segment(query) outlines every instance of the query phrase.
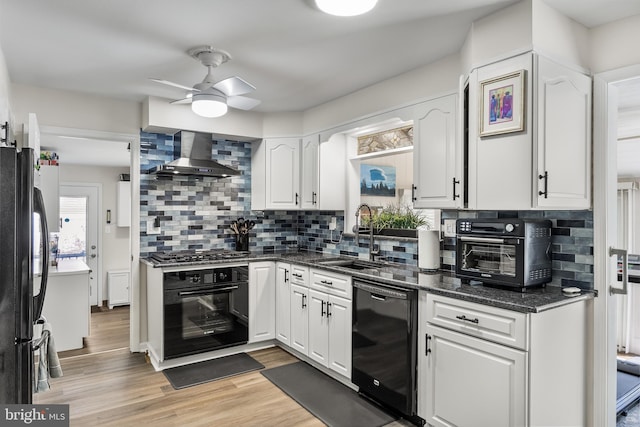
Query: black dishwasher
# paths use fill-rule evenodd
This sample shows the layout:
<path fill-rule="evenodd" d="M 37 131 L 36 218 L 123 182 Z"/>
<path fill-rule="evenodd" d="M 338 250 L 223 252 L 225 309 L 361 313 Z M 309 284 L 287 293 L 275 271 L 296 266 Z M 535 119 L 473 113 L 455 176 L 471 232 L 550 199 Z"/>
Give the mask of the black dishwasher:
<path fill-rule="evenodd" d="M 417 291 L 353 277 L 353 288 L 352 367 L 352 382 L 358 386 L 360 393 L 378 402 L 399 412 L 405 417 L 420 424 L 422 420 L 416 414 L 417 398 L 416 394 L 417 374 Z"/>

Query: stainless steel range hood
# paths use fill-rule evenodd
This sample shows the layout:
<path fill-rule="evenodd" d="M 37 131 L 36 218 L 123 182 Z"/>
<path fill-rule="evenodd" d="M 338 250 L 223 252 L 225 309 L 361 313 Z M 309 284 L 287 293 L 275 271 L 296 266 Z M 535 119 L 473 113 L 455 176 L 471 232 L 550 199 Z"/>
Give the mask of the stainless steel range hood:
<path fill-rule="evenodd" d="M 239 171 L 219 163 L 212 159 L 212 151 L 213 137 L 211 134 L 187 131 L 180 131 L 174 135 L 174 160 L 170 162 L 156 167 L 150 170 L 150 173 L 160 175 L 183 175 L 215 177 L 219 178 L 240 175 Z"/>

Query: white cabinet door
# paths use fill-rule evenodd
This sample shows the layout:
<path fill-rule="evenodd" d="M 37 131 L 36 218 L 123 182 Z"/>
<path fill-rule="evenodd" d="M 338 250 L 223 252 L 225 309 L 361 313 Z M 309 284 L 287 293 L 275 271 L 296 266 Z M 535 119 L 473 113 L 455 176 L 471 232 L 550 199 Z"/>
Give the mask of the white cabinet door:
<path fill-rule="evenodd" d="M 427 347 L 426 366 L 427 370 L 419 375 L 426 375 L 427 391 L 421 398 L 426 400 L 425 420 L 433 426 L 460 427 L 467 426 L 482 427 L 508 426 L 513 427 L 526 426 L 526 392 L 527 356 L 525 352 L 482 340 L 427 324 L 425 330 L 429 337 Z"/>
<path fill-rule="evenodd" d="M 328 318 L 326 314 L 326 305 L 328 301 L 328 294 L 309 289 L 309 349 L 308 356 L 325 366 L 329 366 L 329 358 L 328 354 L 329 350 L 329 341 Z"/>
<path fill-rule="evenodd" d="M 108 305 L 111 310 L 116 305 L 128 305 L 130 302 L 130 276 L 129 271 L 123 271 L 110 271 L 107 273 L 108 287 Z"/>
<path fill-rule="evenodd" d="M 457 94 L 452 94 L 416 105 L 414 123 L 414 207 L 419 208 L 453 208 L 462 206 L 463 194 L 463 186 L 461 172 L 462 154 L 457 133 Z"/>
<path fill-rule="evenodd" d="M 119 181 L 117 184 L 117 194 L 116 217 L 116 225 L 119 227 L 130 227 L 131 223 L 131 181 Z"/>
<path fill-rule="evenodd" d="M 319 183 L 319 133 L 308 137 L 304 138 L 302 142 L 302 155 L 301 178 L 301 207 L 304 209 L 318 209 Z"/>
<path fill-rule="evenodd" d="M 274 262 L 264 262 L 257 262 L 249 264 L 249 342 L 256 342 L 275 338 L 275 267 Z"/>
<path fill-rule="evenodd" d="M 303 286 L 291 284 L 291 347 L 305 355 L 309 354 L 308 346 L 309 334 L 309 289 Z"/>
<path fill-rule="evenodd" d="M 300 206 L 300 140 L 296 138 L 282 138 L 278 139 L 271 139 L 265 140 L 266 156 L 266 207 L 273 209 L 298 209 Z"/>
<path fill-rule="evenodd" d="M 537 207 L 545 208 L 588 209 L 591 205 L 591 91 L 592 85 L 590 77 L 562 66 L 543 57 L 537 57 L 537 109 L 538 113 L 537 132 L 537 175 L 534 198 L 537 202 Z"/>
<path fill-rule="evenodd" d="M 275 287 L 276 301 L 276 339 L 286 345 L 291 345 L 290 340 L 291 316 L 290 318 L 291 308 L 291 303 L 290 280 L 291 268 L 290 264 L 277 262 L 276 267 L 276 283 Z"/>
<path fill-rule="evenodd" d="M 329 335 L 329 367 L 347 378 L 351 378 L 352 352 L 352 301 L 343 298 L 329 295 L 328 300 L 327 311 Z"/>

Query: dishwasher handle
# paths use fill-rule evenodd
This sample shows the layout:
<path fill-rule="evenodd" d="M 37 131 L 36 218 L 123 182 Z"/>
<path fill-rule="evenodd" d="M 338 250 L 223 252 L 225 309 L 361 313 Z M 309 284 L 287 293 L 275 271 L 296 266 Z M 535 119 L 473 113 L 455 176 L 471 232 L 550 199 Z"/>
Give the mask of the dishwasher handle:
<path fill-rule="evenodd" d="M 404 291 L 399 289 L 393 288 L 378 284 L 374 284 L 361 281 L 357 280 L 354 280 L 353 285 L 354 287 L 370 293 L 373 295 L 375 294 L 378 298 L 373 298 L 376 299 L 383 300 L 380 297 L 392 298 L 406 300 L 410 299 L 407 295 L 408 291 Z"/>

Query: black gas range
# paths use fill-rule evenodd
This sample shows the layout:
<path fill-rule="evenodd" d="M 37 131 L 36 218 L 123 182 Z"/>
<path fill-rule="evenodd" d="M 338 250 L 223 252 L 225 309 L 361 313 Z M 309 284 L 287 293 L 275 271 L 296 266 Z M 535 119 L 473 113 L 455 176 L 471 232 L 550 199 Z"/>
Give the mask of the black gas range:
<path fill-rule="evenodd" d="M 157 252 L 150 254 L 148 260 L 157 266 L 165 267 L 169 266 L 196 265 L 208 264 L 214 261 L 232 261 L 241 258 L 245 258 L 251 253 L 247 251 L 237 251 L 222 249 L 212 249 L 210 250 L 185 250 L 166 252 Z"/>

